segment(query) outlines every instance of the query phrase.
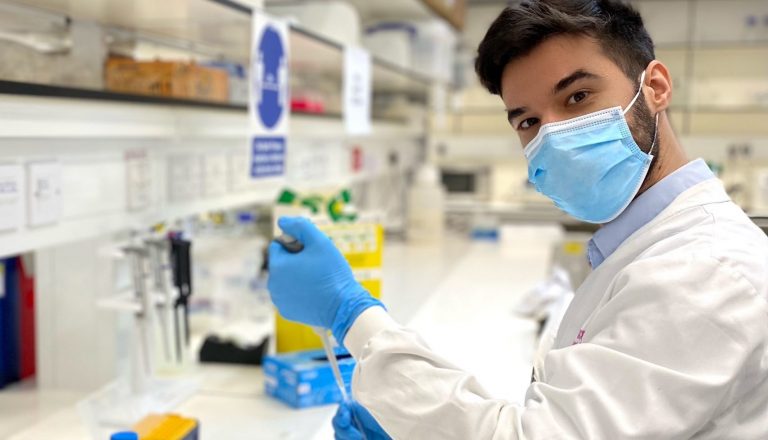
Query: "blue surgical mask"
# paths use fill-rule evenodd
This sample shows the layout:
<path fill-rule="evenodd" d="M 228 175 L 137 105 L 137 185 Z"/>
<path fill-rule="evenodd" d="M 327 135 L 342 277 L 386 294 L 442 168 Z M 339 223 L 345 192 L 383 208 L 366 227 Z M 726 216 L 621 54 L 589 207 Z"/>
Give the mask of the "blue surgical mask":
<path fill-rule="evenodd" d="M 586 222 L 601 224 L 612 221 L 624 211 L 637 194 L 649 170 L 653 157 L 651 153 L 656 141 L 655 137 L 649 153 L 644 153 L 634 141 L 625 116 L 640 96 L 645 72 L 640 78 L 640 89 L 625 110 L 620 107 L 610 108 L 567 120 L 543 125 L 534 139 L 526 146 L 524 153 L 528 163 L 529 180 L 539 192 L 551 199 L 560 209 L 575 218 Z M 656 119 L 656 130 L 658 130 L 658 113 Z"/>

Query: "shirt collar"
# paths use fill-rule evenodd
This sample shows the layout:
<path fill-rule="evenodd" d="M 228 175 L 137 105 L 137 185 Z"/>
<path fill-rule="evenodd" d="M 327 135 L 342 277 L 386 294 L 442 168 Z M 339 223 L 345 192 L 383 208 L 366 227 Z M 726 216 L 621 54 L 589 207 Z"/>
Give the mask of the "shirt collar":
<path fill-rule="evenodd" d="M 588 256 L 591 267 L 595 269 L 606 259 L 630 236 L 653 219 L 667 207 L 684 191 L 704 181 L 715 177 L 703 159 L 697 159 L 680 168 L 657 183 L 635 199 L 616 219 L 605 225 L 595 233 L 588 245 Z"/>

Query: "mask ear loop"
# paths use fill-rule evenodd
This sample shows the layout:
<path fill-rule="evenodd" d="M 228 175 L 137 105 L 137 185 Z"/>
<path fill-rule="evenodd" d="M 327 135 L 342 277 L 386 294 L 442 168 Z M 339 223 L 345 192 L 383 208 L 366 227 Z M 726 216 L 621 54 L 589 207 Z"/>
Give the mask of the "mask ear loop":
<path fill-rule="evenodd" d="M 649 151 L 648 154 L 651 157 L 653 157 L 653 151 L 656 144 L 658 132 L 658 124 L 659 114 L 658 111 L 655 117 L 655 128 L 653 141 Z"/>
<path fill-rule="evenodd" d="M 646 71 L 644 70 L 641 75 L 640 80 L 640 85 L 638 90 L 636 94 L 628 106 L 622 111 L 624 116 L 633 106 L 639 98 L 642 91 L 642 87 L 644 83 L 644 79 L 646 75 Z M 658 123 L 659 113 L 657 113 L 655 117 L 655 128 L 653 141 L 649 151 L 647 155 L 651 156 L 656 143 L 658 131 Z"/>
<path fill-rule="evenodd" d="M 626 115 L 627 113 L 633 106 L 639 98 L 640 95 L 642 91 L 642 87 L 644 83 L 644 79 L 646 75 L 646 71 L 643 71 L 640 78 L 640 85 L 638 90 L 636 94 L 630 103 L 623 111 L 623 115 Z"/>

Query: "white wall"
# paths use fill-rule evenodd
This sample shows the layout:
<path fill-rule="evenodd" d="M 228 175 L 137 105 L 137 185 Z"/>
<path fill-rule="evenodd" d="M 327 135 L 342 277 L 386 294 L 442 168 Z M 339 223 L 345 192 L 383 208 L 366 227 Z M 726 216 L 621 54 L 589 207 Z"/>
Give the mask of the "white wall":
<path fill-rule="evenodd" d="M 93 239 L 55 247 L 37 252 L 35 260 L 36 280 L 37 370 L 37 382 L 40 388 L 55 389 L 92 390 L 114 378 L 117 373 L 118 350 L 127 348 L 118 347 L 118 320 L 113 312 L 102 310 L 96 307 L 97 299 L 113 292 L 113 262 L 99 253 L 100 248 L 108 244 L 108 239 Z"/>
<path fill-rule="evenodd" d="M 749 134 L 768 135 L 768 127 L 761 122 L 768 114 L 768 2 L 761 0 L 677 0 L 659 1 L 639 0 L 632 3 L 638 7 L 657 46 L 657 57 L 666 63 L 670 69 L 674 84 L 672 117 L 678 130 L 683 135 Z M 472 55 L 466 57 L 468 64 L 465 68 L 469 87 L 458 94 L 457 103 L 462 110 L 476 109 L 501 110 L 501 104 L 498 98 L 490 96 L 478 85 L 471 66 L 478 45 L 493 20 L 504 7 L 501 3 L 470 6 L 467 19 L 466 30 L 462 38 L 464 47 Z M 472 133 L 507 130 L 501 118 L 491 118 L 486 115 L 469 114 L 455 121 L 450 130 Z"/>

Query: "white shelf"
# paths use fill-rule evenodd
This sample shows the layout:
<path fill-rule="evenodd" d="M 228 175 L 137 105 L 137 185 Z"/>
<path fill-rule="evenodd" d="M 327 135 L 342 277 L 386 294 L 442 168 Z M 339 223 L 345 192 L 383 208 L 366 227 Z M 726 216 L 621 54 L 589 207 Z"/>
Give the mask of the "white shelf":
<path fill-rule="evenodd" d="M 242 109 L 213 109 L 188 107 L 182 103 L 154 104 L 101 100 L 13 95 L 2 95 L 0 102 L 0 138 L 124 138 L 143 139 L 212 138 L 247 139 L 247 113 Z M 346 137 L 342 119 L 335 117 L 327 118 L 304 114 L 292 114 L 291 119 L 291 135 L 299 137 L 341 138 Z M 388 121 L 374 121 L 371 138 L 417 137 L 422 129 L 414 125 Z"/>
<path fill-rule="evenodd" d="M 162 221 L 171 221 L 208 211 L 225 210 L 273 202 L 282 188 L 287 185 L 311 189 L 323 189 L 356 181 L 378 178 L 385 170 L 383 166 L 368 168 L 354 175 L 349 168 L 348 145 L 361 144 L 367 152 L 385 157 L 387 151 L 398 151 L 403 159 L 402 167 L 412 166 L 416 159 L 415 151 L 422 132 L 420 128 L 396 123 L 374 122 L 372 136 L 358 140 L 347 139 L 341 119 L 298 116 L 291 117 L 288 157 L 288 175 L 285 179 L 250 182 L 245 178 L 247 159 L 247 112 L 240 111 L 63 98 L 4 95 L 0 103 L 0 162 L 25 164 L 41 160 L 58 160 L 62 167 L 62 218 L 53 225 L 32 228 L 27 226 L 17 230 L 0 233 L 0 255 L 9 255 L 132 229 L 143 229 Z M 182 196 L 174 195 L 170 179 L 171 163 L 189 159 L 194 164 L 206 164 L 211 156 L 227 162 L 224 190 L 210 195 L 205 176 L 189 177 L 188 186 L 198 189 Z M 151 180 L 150 201 L 138 210 L 129 210 L 126 152 L 139 150 L 146 153 Z M 308 163 L 312 165 L 311 173 L 293 172 Z M 318 171 L 314 162 L 324 163 Z M 370 161 L 386 164 L 384 159 Z"/>
<path fill-rule="evenodd" d="M 427 127 L 417 120 L 401 122 L 374 120 L 371 136 L 351 139 L 347 136 L 341 115 L 292 114 L 290 122 L 286 179 L 250 182 L 247 178 L 249 116 L 244 106 L 122 94 L 103 91 L 0 81 L 0 163 L 28 164 L 35 161 L 59 161 L 62 171 L 62 215 L 52 226 L 27 227 L 0 233 L 0 255 L 9 255 L 132 229 L 143 229 L 159 222 L 169 222 L 208 211 L 225 210 L 272 202 L 284 185 L 312 190 L 376 179 L 388 170 L 387 152 L 397 151 L 402 159 L 397 172 L 414 165 L 418 159 L 415 153 Z M 90 21 L 183 45 L 194 51 L 205 51 L 237 61 L 248 62 L 251 23 L 248 9 L 206 0 L 171 0 L 159 8 L 155 0 L 20 0 L 15 3 L 31 10 L 46 10 L 53 18 L 66 16 L 76 20 Z M 341 79 L 342 46 L 306 31 L 291 29 L 292 68 L 296 75 L 325 75 Z M 431 84 L 427 78 L 374 59 L 374 92 L 427 93 Z M 127 174 L 126 155 L 137 153 L 146 158 L 151 192 L 140 208 L 128 209 L 132 185 Z M 373 150 L 372 166 L 359 173 L 350 172 L 349 146 L 361 145 L 366 154 Z M 222 163 L 226 163 L 223 177 L 214 173 Z"/>
<path fill-rule="evenodd" d="M 38 249 L 128 230 L 147 230 L 151 225 L 166 221 L 170 221 L 209 211 L 225 210 L 257 204 L 271 203 L 278 196 L 278 188 L 270 191 L 255 191 L 180 204 L 169 205 L 165 207 L 151 209 L 135 214 L 129 214 L 118 212 L 73 219 L 66 219 L 54 225 L 36 228 L 26 228 L 21 231 L 12 231 L 0 234 L 0 255 L 14 255 Z"/>

